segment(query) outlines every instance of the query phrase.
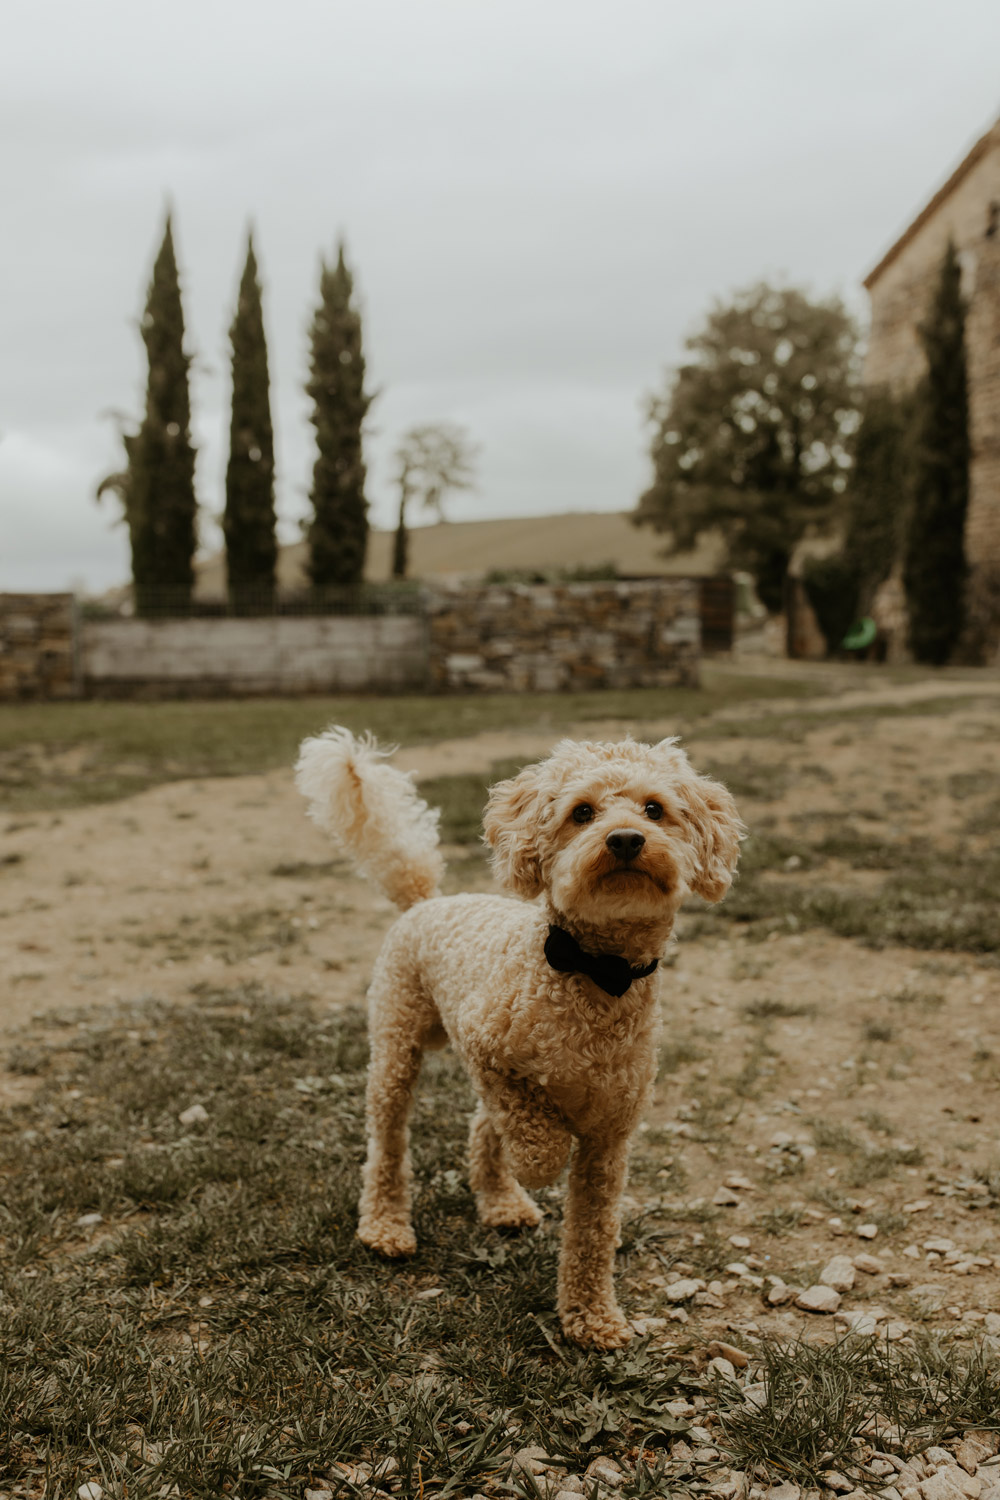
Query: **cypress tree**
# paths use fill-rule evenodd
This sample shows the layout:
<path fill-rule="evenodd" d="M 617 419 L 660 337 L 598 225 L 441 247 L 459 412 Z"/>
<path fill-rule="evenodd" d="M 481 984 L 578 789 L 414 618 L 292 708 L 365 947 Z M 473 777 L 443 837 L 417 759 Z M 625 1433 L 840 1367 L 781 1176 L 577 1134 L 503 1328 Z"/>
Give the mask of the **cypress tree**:
<path fill-rule="evenodd" d="M 229 596 L 233 611 L 240 614 L 271 606 L 275 587 L 277 548 L 275 528 L 273 431 L 270 409 L 267 352 L 263 322 L 261 289 L 251 231 L 248 237 L 247 254 L 234 317 L 230 328 L 232 375 L 232 407 L 224 521 Z"/>
<path fill-rule="evenodd" d="M 170 214 L 156 259 L 141 326 L 149 366 L 145 415 L 137 433 L 124 438 L 128 462 L 126 514 L 130 532 L 136 612 L 146 615 L 163 609 L 182 613 L 189 607 L 194 578 L 193 561 L 196 544 L 195 453 L 190 439 L 189 357 L 184 350 L 184 323 Z"/>
<path fill-rule="evenodd" d="M 336 266 L 321 265 L 320 298 L 310 329 L 310 378 L 305 388 L 313 403 L 312 422 L 316 429 L 318 451 L 310 496 L 314 514 L 307 531 L 309 555 L 308 572 L 314 589 L 359 584 L 363 575 L 368 530 L 362 438 L 363 422 L 372 398 L 364 392 L 365 367 L 360 316 L 352 302 L 353 281 L 340 244 Z"/>
<path fill-rule="evenodd" d="M 967 569 L 964 548 L 964 530 L 968 501 L 970 456 L 967 381 L 964 330 L 966 306 L 961 293 L 961 273 L 954 245 L 949 241 L 929 313 L 919 329 L 928 368 L 918 395 L 916 424 L 912 506 L 904 562 L 904 580 L 909 616 L 909 642 L 916 660 L 939 666 L 947 661 L 958 640 L 964 620 L 964 589 Z"/>

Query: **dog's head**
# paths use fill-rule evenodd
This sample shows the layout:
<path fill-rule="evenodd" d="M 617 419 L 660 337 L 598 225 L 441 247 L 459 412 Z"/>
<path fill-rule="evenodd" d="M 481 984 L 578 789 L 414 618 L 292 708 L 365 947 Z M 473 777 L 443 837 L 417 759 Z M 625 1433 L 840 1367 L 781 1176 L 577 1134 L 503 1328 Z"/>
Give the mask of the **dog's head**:
<path fill-rule="evenodd" d="M 729 791 L 718 782 L 696 775 L 674 738 L 652 746 L 629 740 L 617 743 L 561 741 L 547 759 L 492 787 L 484 818 L 484 837 L 492 849 L 495 874 L 507 888 L 529 899 L 547 890 L 556 909 L 588 921 L 655 918 L 673 913 L 690 890 L 710 902 L 719 901 L 730 887 L 744 829 Z"/>

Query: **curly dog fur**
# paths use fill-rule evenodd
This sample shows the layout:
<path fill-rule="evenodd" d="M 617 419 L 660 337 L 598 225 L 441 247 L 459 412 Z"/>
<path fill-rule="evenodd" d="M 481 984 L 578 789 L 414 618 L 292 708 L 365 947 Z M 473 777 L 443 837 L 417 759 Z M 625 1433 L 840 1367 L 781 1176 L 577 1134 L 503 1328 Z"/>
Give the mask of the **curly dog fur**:
<path fill-rule="evenodd" d="M 390 1257 L 414 1252 L 407 1120 L 423 1050 L 452 1043 L 479 1095 L 469 1137 L 469 1178 L 482 1222 L 497 1227 L 534 1227 L 543 1215 L 526 1190 L 552 1183 L 570 1161 L 558 1279 L 558 1312 L 567 1338 L 606 1349 L 626 1343 L 632 1332 L 616 1301 L 612 1279 L 629 1145 L 655 1073 L 659 971 L 634 980 L 618 999 L 581 972 L 556 972 L 542 951 L 551 924 L 569 933 L 587 954 L 616 954 L 638 969 L 664 954 L 681 901 L 691 892 L 714 903 L 731 885 L 743 827 L 727 789 L 694 771 L 674 738 L 656 744 L 561 741 L 546 760 L 491 788 L 483 824 L 498 879 L 516 897 L 437 894 L 443 869 L 435 813 L 421 801 L 410 778 L 390 766 L 374 741 L 337 728 L 303 743 L 296 774 L 312 818 L 403 911 L 378 957 L 369 993 L 371 1057 L 367 1094 L 368 1141 L 358 1232 L 364 1243 Z"/>

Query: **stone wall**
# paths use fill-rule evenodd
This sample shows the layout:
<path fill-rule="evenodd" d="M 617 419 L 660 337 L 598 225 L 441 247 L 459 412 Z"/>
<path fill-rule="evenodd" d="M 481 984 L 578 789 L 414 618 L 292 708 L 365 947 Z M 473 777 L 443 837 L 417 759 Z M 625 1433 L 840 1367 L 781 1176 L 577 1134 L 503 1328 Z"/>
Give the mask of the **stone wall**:
<path fill-rule="evenodd" d="M 906 389 L 916 383 L 926 366 L 917 328 L 927 312 L 949 238 L 956 244 L 962 266 L 964 291 L 969 301 L 966 328 L 972 458 L 966 550 L 972 566 L 1000 565 L 1000 122 L 978 142 L 955 174 L 926 207 L 866 280 L 871 302 L 871 329 L 864 373 L 866 385 Z"/>
<path fill-rule="evenodd" d="M 72 594 L 5 594 L 0 594 L 0 701 L 48 700 L 74 698 L 79 690 L 75 652 L 75 604 Z"/>
<path fill-rule="evenodd" d="M 428 591 L 429 683 L 435 691 L 547 691 L 697 685 L 700 650 L 699 581 L 693 578 L 552 585 L 492 585 Z"/>
<path fill-rule="evenodd" d="M 88 696 L 128 696 L 171 697 L 423 690 L 427 681 L 426 622 L 418 615 L 143 620 L 133 618 L 83 621 L 80 633 L 80 658 L 84 688 Z"/>

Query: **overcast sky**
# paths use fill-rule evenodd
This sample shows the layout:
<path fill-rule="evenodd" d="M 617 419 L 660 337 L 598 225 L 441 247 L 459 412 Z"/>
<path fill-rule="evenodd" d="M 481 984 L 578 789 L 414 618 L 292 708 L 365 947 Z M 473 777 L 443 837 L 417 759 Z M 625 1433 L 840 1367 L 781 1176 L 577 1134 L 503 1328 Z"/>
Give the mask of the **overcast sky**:
<path fill-rule="evenodd" d="M 0 80 L 0 589 L 101 588 L 128 578 L 127 542 L 112 499 L 94 503 L 95 481 L 122 461 L 113 413 L 141 416 L 145 373 L 137 325 L 168 199 L 172 203 L 190 350 L 195 356 L 192 394 L 203 546 L 218 546 L 228 428 L 228 331 L 251 218 L 264 287 L 277 443 L 278 509 L 285 538 L 306 511 L 313 443 L 302 388 L 320 256 L 343 234 L 361 300 L 373 405 L 367 449 L 373 521 L 392 522 L 392 450 L 407 425 L 444 419 L 464 424 L 481 447 L 477 492 L 451 501 L 453 518 L 629 508 L 648 478 L 642 405 L 714 298 L 762 277 L 784 277 L 821 295 L 839 291 L 863 314 L 860 279 L 1000 110 L 1000 4 L 995 0 L 399 0 L 178 0 L 155 6 L 127 0 L 5 0 Z"/>

